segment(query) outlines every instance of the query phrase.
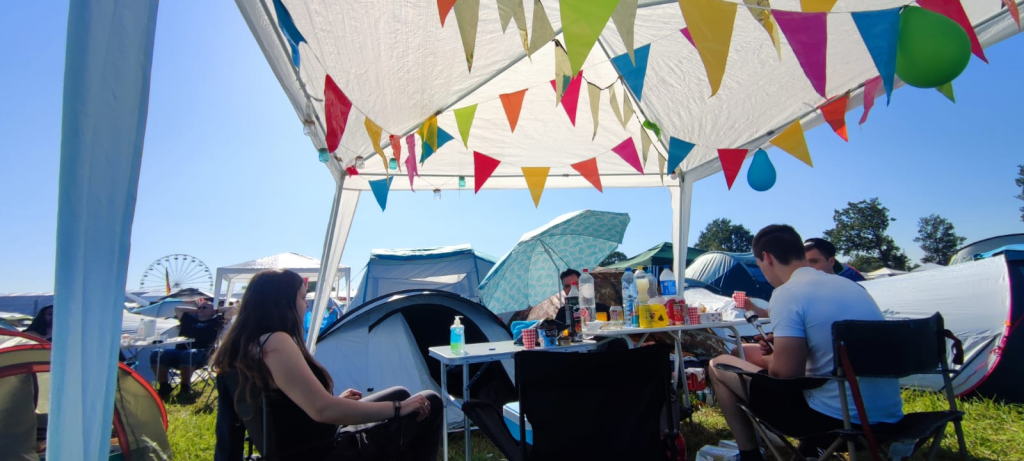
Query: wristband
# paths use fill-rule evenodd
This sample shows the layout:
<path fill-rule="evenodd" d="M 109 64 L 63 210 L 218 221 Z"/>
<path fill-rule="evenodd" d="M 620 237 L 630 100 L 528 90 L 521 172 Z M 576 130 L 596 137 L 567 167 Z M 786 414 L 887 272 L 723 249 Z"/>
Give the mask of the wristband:
<path fill-rule="evenodd" d="M 397 401 L 393 401 L 394 408 L 394 412 L 393 419 L 395 419 L 399 418 L 401 409 L 401 402 L 396 400 Z"/>

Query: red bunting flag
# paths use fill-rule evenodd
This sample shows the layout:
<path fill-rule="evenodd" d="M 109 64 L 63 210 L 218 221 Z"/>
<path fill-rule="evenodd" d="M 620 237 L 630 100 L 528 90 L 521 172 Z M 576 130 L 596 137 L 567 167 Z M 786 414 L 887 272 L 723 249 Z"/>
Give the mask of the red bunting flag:
<path fill-rule="evenodd" d="M 742 167 L 743 162 L 748 152 L 748 149 L 718 149 L 719 157 L 724 175 L 725 174 L 727 185 L 730 190 Z"/>
<path fill-rule="evenodd" d="M 561 98 L 561 104 L 573 126 L 575 126 L 576 117 L 576 113 L 583 76 L 583 72 L 581 70 L 571 81 Z M 557 92 L 556 81 L 551 79 L 552 88 Z"/>
<path fill-rule="evenodd" d="M 865 81 L 863 93 L 863 104 L 864 110 L 859 122 L 859 126 L 867 121 L 868 115 L 871 110 L 872 109 L 879 90 L 882 86 L 882 80 L 880 76 Z"/>
<path fill-rule="evenodd" d="M 329 152 L 333 153 L 338 149 L 342 137 L 345 131 L 350 111 L 352 107 L 352 103 L 328 74 L 325 78 L 325 84 L 324 88 L 325 96 L 325 115 L 327 127 L 326 128 L 326 143 Z"/>
<path fill-rule="evenodd" d="M 474 152 L 474 177 L 475 193 L 478 193 L 481 188 L 501 163 L 500 161 L 479 152 Z"/>
<path fill-rule="evenodd" d="M 960 0 L 918 0 L 918 4 L 925 9 L 944 15 L 958 23 L 965 31 L 970 39 L 972 52 L 975 55 L 988 64 L 988 62 L 977 36 L 973 25 L 968 17 Z"/>
<path fill-rule="evenodd" d="M 782 11 L 774 11 L 773 15 L 790 44 L 805 74 L 817 93 L 826 99 L 826 71 L 828 35 L 827 31 L 828 13 L 820 12 L 813 13 Z"/>
<path fill-rule="evenodd" d="M 578 172 L 599 191 L 603 193 L 603 189 L 600 177 L 596 158 L 591 158 L 591 159 L 576 163 L 571 165 L 572 168 Z"/>
<path fill-rule="evenodd" d="M 440 20 L 442 27 L 444 27 L 446 18 L 458 0 L 437 0 L 438 9 Z"/>
<path fill-rule="evenodd" d="M 847 93 L 830 101 L 821 107 L 822 114 L 835 133 L 844 140 L 848 142 L 848 133 L 845 119 L 849 98 L 849 94 Z"/>
<path fill-rule="evenodd" d="M 402 166 L 401 157 L 402 148 L 401 145 L 401 137 L 397 135 L 389 135 L 389 139 L 393 154 L 395 160 L 398 165 L 398 170 L 401 171 L 401 164 Z"/>
<path fill-rule="evenodd" d="M 1004 5 L 1007 7 L 1011 15 L 1017 24 L 1019 31 L 1021 28 L 1020 13 L 1019 8 L 1015 0 L 1003 0 Z"/>
<path fill-rule="evenodd" d="M 631 166 L 635 168 L 637 172 L 644 174 L 643 170 L 635 144 L 631 137 L 626 139 L 614 148 L 612 150 Z"/>
<path fill-rule="evenodd" d="M 519 118 L 525 94 L 528 89 L 524 89 L 517 92 L 505 94 L 501 94 L 500 97 L 511 131 L 514 132 Z"/>

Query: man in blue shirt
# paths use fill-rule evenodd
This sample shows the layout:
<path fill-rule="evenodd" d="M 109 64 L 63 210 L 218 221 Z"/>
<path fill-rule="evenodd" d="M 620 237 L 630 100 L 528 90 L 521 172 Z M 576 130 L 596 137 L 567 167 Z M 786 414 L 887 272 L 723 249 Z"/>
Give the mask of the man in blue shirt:
<path fill-rule="evenodd" d="M 866 279 L 855 269 L 837 262 L 835 258 L 836 253 L 836 249 L 834 245 L 826 240 L 819 238 L 810 238 L 805 241 L 804 245 L 806 256 L 808 266 L 829 274 L 836 274 L 856 282 L 864 281 Z"/>

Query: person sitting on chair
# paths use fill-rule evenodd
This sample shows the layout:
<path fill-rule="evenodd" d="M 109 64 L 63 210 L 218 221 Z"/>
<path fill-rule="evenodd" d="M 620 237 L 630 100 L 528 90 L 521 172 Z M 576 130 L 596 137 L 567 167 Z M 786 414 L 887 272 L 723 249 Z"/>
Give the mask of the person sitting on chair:
<path fill-rule="evenodd" d="M 172 391 L 169 381 L 169 369 L 174 368 L 180 370 L 180 384 L 179 395 L 191 394 L 191 380 L 193 372 L 206 364 L 209 354 L 225 324 L 224 316 L 215 312 L 212 302 L 200 300 L 196 308 L 181 306 L 174 308 L 180 324 L 179 335 L 194 339 L 191 343 L 177 345 L 175 349 L 166 350 L 161 353 L 154 352 L 149 358 L 158 382 L 158 394 L 164 400 L 168 399 Z"/>
<path fill-rule="evenodd" d="M 829 274 L 835 274 L 849 279 L 855 282 L 865 281 L 865 277 L 852 268 L 846 267 L 836 261 L 835 256 L 837 251 L 834 245 L 829 241 L 819 238 L 810 238 L 805 241 L 804 245 L 808 266 Z"/>
<path fill-rule="evenodd" d="M 274 459 L 328 460 L 341 459 L 384 459 L 437 460 L 442 433 L 442 399 L 434 391 L 425 391 L 412 395 L 403 387 L 393 387 L 365 397 L 356 389 L 347 389 L 335 397 L 332 378 L 325 368 L 313 358 L 303 342 L 302 323 L 306 307 L 307 285 L 300 275 L 288 270 L 268 270 L 256 274 L 249 283 L 234 321 L 225 334 L 212 362 L 216 373 L 238 371 L 239 387 L 233 406 L 241 419 L 252 420 L 254 411 L 240 411 L 241 407 L 260 408 L 269 417 L 263 424 L 274 444 Z"/>
<path fill-rule="evenodd" d="M 770 303 L 775 338 L 762 339 L 764 369 L 730 355 L 724 355 L 712 360 L 711 373 L 715 393 L 723 414 L 737 442 L 741 461 L 762 460 L 752 422 L 737 404 L 743 402 L 775 428 L 789 435 L 812 434 L 843 428 L 842 410 L 838 386 L 831 382 L 813 390 L 786 392 L 758 386 L 734 373 L 716 369 L 717 364 L 731 365 L 748 371 L 761 372 L 777 378 L 793 378 L 808 375 L 829 375 L 833 368 L 832 323 L 841 320 L 884 320 L 882 313 L 867 291 L 852 281 L 808 267 L 800 237 L 789 225 L 771 225 L 759 231 L 753 240 L 753 250 L 758 265 L 771 285 L 776 287 Z M 859 380 L 861 391 L 870 422 L 898 422 L 902 417 L 902 403 L 897 379 L 864 378 Z M 851 409 L 853 422 L 859 420 L 856 411 Z M 774 343 L 774 354 L 767 343 Z"/>

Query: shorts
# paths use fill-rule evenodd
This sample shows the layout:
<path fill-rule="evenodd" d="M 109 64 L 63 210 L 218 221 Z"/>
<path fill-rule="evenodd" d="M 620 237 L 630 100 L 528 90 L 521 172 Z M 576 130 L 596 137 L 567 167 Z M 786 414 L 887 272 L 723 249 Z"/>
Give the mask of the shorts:
<path fill-rule="evenodd" d="M 770 426 L 788 436 L 796 438 L 803 438 L 843 428 L 843 421 L 816 411 L 809 406 L 804 395 L 803 391 L 781 391 L 776 388 L 766 386 L 762 380 L 752 379 L 749 388 L 749 409 Z M 833 382 L 825 385 L 834 385 Z"/>
<path fill-rule="evenodd" d="M 178 369 L 180 370 L 182 366 L 187 366 L 193 368 L 199 368 L 204 366 L 208 359 L 208 352 L 204 349 L 169 349 L 162 352 L 154 351 L 150 356 L 150 361 L 151 365 L 155 365 L 159 359 L 160 366 Z"/>

